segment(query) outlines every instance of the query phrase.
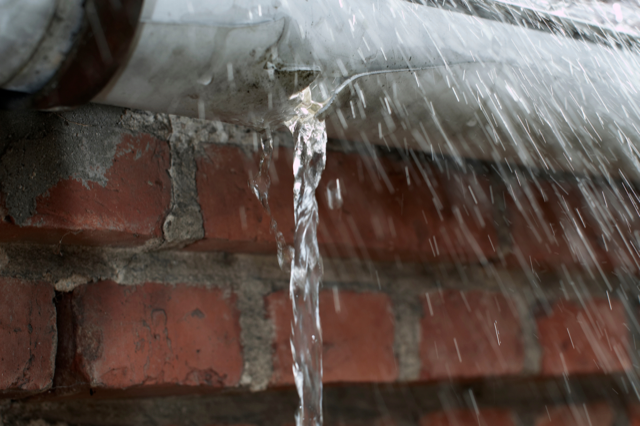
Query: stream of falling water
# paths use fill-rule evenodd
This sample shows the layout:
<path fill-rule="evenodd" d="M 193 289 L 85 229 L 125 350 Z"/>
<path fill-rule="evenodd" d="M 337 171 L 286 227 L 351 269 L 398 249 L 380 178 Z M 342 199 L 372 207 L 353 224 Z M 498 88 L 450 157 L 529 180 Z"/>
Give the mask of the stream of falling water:
<path fill-rule="evenodd" d="M 325 166 L 327 135 L 324 121 L 318 120 L 315 116 L 321 105 L 312 101 L 311 91 L 307 88 L 298 95 L 300 102 L 295 111 L 295 115 L 285 123 L 292 133 L 295 142 L 293 167 L 294 179 L 294 210 L 295 228 L 293 248 L 287 246 L 274 218 L 271 218 L 271 230 L 275 235 L 278 246 L 278 259 L 282 269 L 291 257 L 290 296 L 293 308 L 293 319 L 291 335 L 291 348 L 293 360 L 293 372 L 300 403 L 296 418 L 296 426 L 318 426 L 322 424 L 322 334 L 319 313 L 318 294 L 323 272 L 322 261 L 317 243 L 318 207 L 315 194 Z M 270 184 L 269 169 L 273 147 L 272 138 L 268 134 L 263 138 L 259 174 L 253 184 L 254 192 L 267 211 L 271 215 L 268 203 L 268 192 Z"/>
<path fill-rule="evenodd" d="M 270 218 L 270 231 L 274 234 L 277 245 L 277 256 L 280 268 L 283 270 L 289 270 L 291 262 L 293 258 L 293 247 L 287 245 L 282 232 L 278 230 L 277 222 L 273 216 L 269 205 L 268 196 L 271 180 L 269 170 L 271 163 L 273 151 L 273 140 L 270 131 L 265 131 L 261 138 L 261 156 L 259 166 L 259 171 L 256 179 L 251 182 L 251 188 Z"/>

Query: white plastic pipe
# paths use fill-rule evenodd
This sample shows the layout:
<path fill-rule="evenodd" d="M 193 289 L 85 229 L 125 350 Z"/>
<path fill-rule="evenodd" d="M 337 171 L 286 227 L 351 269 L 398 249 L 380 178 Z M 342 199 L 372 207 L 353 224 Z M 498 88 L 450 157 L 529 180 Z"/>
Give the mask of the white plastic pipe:
<path fill-rule="evenodd" d="M 44 36 L 49 23 L 53 17 L 56 7 L 56 0 L 34 0 L 30 1 L 18 0 L 0 0 L 0 57 L 3 58 L 0 68 L 0 86 L 6 86 L 17 73 L 33 53 Z"/>
<path fill-rule="evenodd" d="M 0 0 L 0 68 L 0 88 L 22 92 L 33 93 L 44 86 L 58 70 L 72 46 L 75 34 L 79 29 L 83 15 L 82 0 Z"/>

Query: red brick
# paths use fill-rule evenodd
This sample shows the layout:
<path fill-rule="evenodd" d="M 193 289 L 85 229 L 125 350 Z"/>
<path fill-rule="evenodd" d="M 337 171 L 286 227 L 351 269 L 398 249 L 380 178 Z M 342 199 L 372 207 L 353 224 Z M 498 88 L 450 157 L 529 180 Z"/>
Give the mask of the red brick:
<path fill-rule="evenodd" d="M 640 405 L 636 404 L 631 404 L 628 407 L 629 426 L 640 426 Z"/>
<path fill-rule="evenodd" d="M 535 426 L 609 426 L 613 425 L 614 417 L 611 407 L 605 403 L 595 403 L 597 404 L 566 405 L 554 407 L 548 407 L 548 411 L 541 412 L 536 419 Z"/>
<path fill-rule="evenodd" d="M 78 364 L 93 388 L 122 389 L 139 386 L 151 393 L 157 388 L 195 387 L 216 388 L 236 385 L 242 372 L 243 362 L 240 341 L 239 314 L 235 306 L 236 298 L 233 294 L 225 295 L 222 290 L 179 285 L 174 286 L 150 283 L 139 286 L 123 286 L 107 281 L 80 287 L 74 291 L 73 309 L 77 326 L 76 339 Z"/>
<path fill-rule="evenodd" d="M 430 190 L 414 161 L 379 157 L 377 161 L 366 155 L 330 152 L 327 157 L 327 165 L 318 194 L 320 221 L 318 229 L 319 241 L 327 254 L 349 257 L 355 256 L 382 260 L 437 261 L 451 260 L 475 263 L 496 254 L 492 246 L 498 242 L 493 220 L 488 181 L 470 172 L 466 174 L 452 170 L 440 170 L 433 164 L 422 162 L 420 166 L 427 176 L 433 191 Z M 329 210 L 326 184 L 340 180 L 344 202 L 341 209 Z"/>
<path fill-rule="evenodd" d="M 635 240 L 635 236 L 640 229 L 640 220 L 637 213 L 636 191 L 623 182 L 600 183 L 593 181 L 583 182 L 580 186 L 570 182 L 553 182 L 542 179 L 535 183 L 520 176 L 519 181 L 508 184 L 506 216 L 511 225 L 514 255 L 509 259 L 515 264 L 528 267 L 532 264 L 536 267 L 557 267 L 561 265 L 580 264 L 594 271 L 596 267 L 609 271 L 621 267 L 629 271 L 637 271 L 640 267 L 640 259 L 635 248 L 628 242 Z"/>
<path fill-rule="evenodd" d="M 628 355 L 629 337 L 625 312 L 622 303 L 615 299 L 611 299 L 611 308 L 607 299 L 589 299 L 585 310 L 577 302 L 559 301 L 553 305 L 551 314 L 547 316 L 542 311 L 537 318 L 538 337 L 542 352 L 542 361 L 541 374 L 546 375 L 605 373 L 621 371 L 631 368 L 631 362 Z"/>
<path fill-rule="evenodd" d="M 558 267 L 562 264 L 580 264 L 590 267 L 606 265 L 608 258 L 605 250 L 600 226 L 593 216 L 587 201 L 576 185 L 565 183 L 554 183 L 540 180 L 537 184 L 523 180 L 522 186 L 515 182 L 509 185 L 505 196 L 507 203 L 507 218 L 510 224 L 515 255 L 512 261 L 528 268 L 531 263 Z"/>
<path fill-rule="evenodd" d="M 322 291 L 320 295 L 320 313 L 323 335 L 323 379 L 324 383 L 339 382 L 390 382 L 396 380 L 398 372 L 393 350 L 394 334 L 394 323 L 391 304 L 388 296 L 381 293 L 358 293 L 350 291 L 338 291 L 339 312 L 332 291 Z M 280 291 L 266 296 L 267 311 L 275 326 L 274 358 L 272 384 L 278 385 L 293 384 L 291 348 L 289 343 L 292 317 L 292 310 L 288 292 Z"/>
<path fill-rule="evenodd" d="M 638 204 L 634 194 L 638 194 L 636 190 L 632 190 L 626 185 L 615 185 L 590 188 L 588 197 L 597 201 L 599 215 L 603 225 L 596 228 L 606 242 L 605 248 L 607 253 L 608 261 L 605 266 L 611 268 L 623 267 L 628 271 L 637 271 L 640 263 L 640 258 L 634 246 L 628 242 L 636 240 L 636 236 L 640 229 L 640 218 L 637 213 Z M 600 201 L 603 196 L 604 200 Z"/>
<path fill-rule="evenodd" d="M 124 135 L 116 151 L 112 166 L 104 175 L 108 182 L 104 187 L 94 181 L 84 183 L 71 178 L 60 181 L 37 199 L 36 213 L 21 226 L 0 221 L 0 240 L 7 242 L 21 241 L 48 244 L 68 244 L 128 246 L 142 244 L 153 237 L 161 237 L 164 218 L 168 210 L 171 196 L 171 184 L 167 171 L 170 165 L 170 151 L 167 143 L 144 134 L 138 136 Z"/>
<path fill-rule="evenodd" d="M 433 192 L 428 187 L 414 163 L 388 158 L 373 159 L 365 155 L 328 152 L 327 164 L 317 195 L 320 213 L 319 242 L 324 255 L 335 257 L 361 257 L 382 260 L 454 260 L 477 262 L 479 258 L 492 257 L 497 238 L 493 223 L 488 181 L 469 173 L 441 170 L 424 162 L 421 166 L 428 176 Z M 249 176 L 257 176 L 257 155 L 246 155 L 240 148 L 232 146 L 210 145 L 205 148 L 207 155 L 198 160 L 197 186 L 204 220 L 205 239 L 192 245 L 191 250 L 216 250 L 250 252 L 275 252 L 275 241 L 269 230 L 269 218 L 248 185 Z M 270 207 L 286 240 L 291 243 L 293 234 L 293 182 L 291 149 L 278 149 L 272 168 L 272 185 L 269 195 Z M 327 201 L 327 183 L 340 179 L 344 203 L 342 207 L 334 210 L 329 209 Z M 411 178 L 408 185 L 407 172 Z"/>
<path fill-rule="evenodd" d="M 57 341 L 56 314 L 54 302 L 54 291 L 50 284 L 23 281 L 16 279 L 0 278 L 0 394 L 23 394 L 46 390 L 51 386 L 54 374 L 56 342 Z"/>
<path fill-rule="evenodd" d="M 512 426 L 515 424 L 509 411 L 497 409 L 484 409 L 477 412 L 470 410 L 454 410 L 431 413 L 421 418 L 420 422 L 420 426 Z"/>
<path fill-rule="evenodd" d="M 420 354 L 422 362 L 421 378 L 427 380 L 462 379 L 502 375 L 515 375 L 522 371 L 524 363 L 524 351 L 521 335 L 521 326 L 513 302 L 500 293 L 473 291 L 444 290 L 429 292 L 423 299 L 423 317 L 421 323 L 421 333 Z M 499 333 L 499 343 L 496 328 Z"/>
<path fill-rule="evenodd" d="M 197 160 L 198 171 L 196 176 L 199 199 L 204 222 L 205 239 L 192 245 L 191 249 L 242 252 L 275 252 L 275 239 L 270 233 L 270 219 L 249 186 L 249 176 L 257 176 L 257 157 L 246 155 L 239 147 L 213 144 L 205 147 L 206 156 Z M 278 222 L 279 229 L 284 233 L 287 241 L 291 242 L 293 234 L 293 176 L 282 167 L 284 161 L 282 155 L 274 164 L 277 168 L 277 178 L 273 178 L 269 201 L 270 206 Z"/>

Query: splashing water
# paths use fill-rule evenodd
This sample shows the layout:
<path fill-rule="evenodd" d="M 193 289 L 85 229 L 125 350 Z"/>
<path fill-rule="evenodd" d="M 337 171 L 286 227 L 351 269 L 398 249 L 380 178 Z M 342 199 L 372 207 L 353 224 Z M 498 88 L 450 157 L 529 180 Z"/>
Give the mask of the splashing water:
<path fill-rule="evenodd" d="M 311 101 L 311 91 L 306 89 L 298 95 L 301 102 L 296 109 L 296 116 L 286 123 L 294 137 L 295 142 L 293 167 L 294 177 L 294 215 L 295 223 L 294 246 L 294 257 L 291 264 L 290 295 L 293 307 L 293 317 L 291 343 L 293 362 L 293 370 L 296 386 L 301 401 L 296 417 L 296 425 L 301 426 L 314 426 L 322 424 L 322 334 L 319 314 L 318 295 L 323 269 L 317 241 L 318 209 L 315 193 L 325 166 L 327 137 L 325 123 L 316 119 L 315 114 L 322 106 Z"/>

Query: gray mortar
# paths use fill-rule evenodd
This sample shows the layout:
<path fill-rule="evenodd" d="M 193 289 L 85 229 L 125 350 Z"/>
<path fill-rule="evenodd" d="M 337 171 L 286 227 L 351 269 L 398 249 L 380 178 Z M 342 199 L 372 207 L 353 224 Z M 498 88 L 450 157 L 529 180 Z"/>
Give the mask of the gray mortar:
<path fill-rule="evenodd" d="M 44 280 L 53 283 L 78 275 L 87 277 L 94 281 L 100 279 L 112 279 L 119 283 L 134 285 L 149 281 L 165 283 L 187 283 L 218 287 L 223 282 L 236 282 L 247 279 L 268 281 L 274 290 L 288 289 L 288 274 L 280 270 L 275 255 L 234 254 L 217 252 L 193 252 L 180 250 L 150 251 L 144 247 L 129 249 L 59 245 L 0 244 L 0 275 Z M 463 271 L 455 265 L 438 264 L 430 265 L 415 264 L 375 263 L 344 259 L 325 259 L 323 285 L 327 288 L 337 285 L 340 289 L 358 291 L 382 291 L 388 294 L 419 296 L 425 292 L 438 287 L 463 290 L 480 290 L 500 292 L 508 296 L 520 294 L 538 302 L 537 294 L 529 295 L 533 288 L 526 274 L 521 271 L 498 269 L 494 274 L 479 266 L 467 266 Z M 559 284 L 562 275 L 548 272 L 540 275 L 542 294 L 549 299 L 565 298 Z M 574 272 L 572 276 L 583 283 L 582 296 L 606 297 L 599 278 L 589 278 L 587 273 L 579 274 Z M 615 275 L 608 275 L 610 281 L 617 279 Z M 618 298 L 618 292 L 613 291 L 611 297 Z M 569 298 L 575 300 L 575 294 L 569 293 Z"/>
<path fill-rule="evenodd" d="M 419 349 L 420 341 L 420 322 L 422 314 L 421 306 L 417 297 L 412 292 L 399 290 L 391 295 L 393 304 L 395 323 L 394 350 L 398 361 L 398 381 L 413 381 L 418 379 L 420 374 L 421 364 Z"/>
<path fill-rule="evenodd" d="M 119 124 L 121 127 L 134 133 L 141 132 L 150 134 L 161 140 L 167 140 L 171 137 L 172 131 L 170 116 L 167 114 L 149 112 L 145 111 L 126 109 L 120 118 Z"/>
<path fill-rule="evenodd" d="M 121 120 L 121 125 L 130 131 L 149 133 L 161 139 L 169 141 L 171 150 L 171 165 L 169 171 L 172 185 L 170 210 L 163 224 L 163 232 L 164 242 L 161 248 L 179 248 L 205 237 L 202 214 L 198 199 L 196 183 L 196 175 L 197 169 L 194 154 L 194 145 L 203 133 L 208 136 L 210 130 L 214 128 L 211 122 L 182 118 L 176 116 L 136 110 L 127 110 Z"/>
<path fill-rule="evenodd" d="M 215 121 L 198 119 L 167 114 L 162 114 L 136 110 L 126 110 L 121 120 L 121 125 L 128 130 L 153 134 L 162 139 L 173 137 L 179 140 L 187 140 L 195 146 L 209 143 L 253 146 L 253 131 L 248 128 Z"/>
<path fill-rule="evenodd" d="M 183 247 L 204 237 L 204 227 L 202 214 L 198 199 L 198 191 L 196 183 L 196 152 L 202 156 L 202 146 L 209 143 L 224 144 L 234 144 L 251 149 L 254 145 L 254 133 L 249 129 L 214 121 L 202 120 L 166 114 L 156 114 L 144 111 L 127 110 L 120 123 L 123 127 L 132 131 L 151 133 L 163 139 L 169 139 L 171 150 L 171 166 L 169 172 L 172 184 L 171 208 L 163 224 L 164 249 Z"/>
<path fill-rule="evenodd" d="M 91 282 L 91 279 L 85 275 L 74 274 L 70 276 L 60 279 L 56 281 L 54 287 L 56 291 L 61 292 L 68 292 L 73 291 L 77 287 L 84 284 Z"/>
<path fill-rule="evenodd" d="M 247 127 L 235 125 L 213 120 L 205 120 L 166 114 L 153 113 L 139 110 L 126 110 L 121 121 L 121 125 L 128 130 L 153 134 L 162 139 L 173 137 L 177 139 L 189 140 L 196 148 L 200 156 L 204 153 L 200 149 L 207 144 L 235 145 L 253 151 L 259 150 L 259 142 L 256 131 Z M 293 147 L 293 140 L 289 132 L 284 129 L 273 132 L 275 146 L 282 146 Z M 332 144 L 337 149 L 343 150 L 340 144 Z"/>
<path fill-rule="evenodd" d="M 115 274 L 114 264 L 117 258 L 111 257 L 102 250 L 70 246 L 46 246 L 11 244 L 0 245 L 1 255 L 7 259 L 0 272 L 1 276 L 21 278 L 27 280 L 48 282 L 54 285 L 60 282 L 61 290 L 65 288 L 70 290 L 72 286 L 63 283 L 77 275 L 87 277 L 87 282 L 113 278 Z"/>
<path fill-rule="evenodd" d="M 93 105 L 83 107 L 73 111 L 57 113 L 46 113 L 19 111 L 0 112 L 0 183 L 4 194 L 7 212 L 18 224 L 22 224 L 30 217 L 36 213 L 36 198 L 44 194 L 61 180 L 72 178 L 84 183 L 94 182 L 103 186 L 107 184 L 105 174 L 112 164 L 117 146 L 121 139 L 122 129 L 117 125 L 123 109 Z"/>
<path fill-rule="evenodd" d="M 224 253 L 213 252 L 159 251 L 161 252 L 139 253 L 130 254 L 124 253 L 113 253 L 112 262 L 115 272 L 114 280 L 120 284 L 135 285 L 147 282 L 155 282 L 171 284 L 186 284 L 212 288 L 230 289 L 251 278 L 252 274 L 264 264 L 271 262 L 277 264 L 277 260 L 266 256 L 251 257 L 247 259 Z M 256 262 L 252 266 L 251 261 Z"/>
<path fill-rule="evenodd" d="M 471 388 L 479 408 L 492 407 L 512 410 L 519 426 L 533 426 L 533 420 L 545 411 L 545 405 L 551 407 L 558 403 L 609 402 L 612 406 L 616 417 L 614 426 L 627 426 L 624 404 L 634 398 L 630 395 L 602 394 L 602 389 L 616 384 L 614 380 L 608 379 L 592 381 L 569 378 L 571 387 L 580 391 L 575 395 L 556 395 L 551 399 L 547 390 L 552 386 L 562 386 L 562 381 L 546 380 L 532 383 L 492 380 L 470 386 L 445 384 L 402 386 L 394 387 L 371 385 L 326 386 L 324 395 L 325 421 L 326 425 L 345 424 L 353 425 L 392 424 L 400 426 L 418 426 L 420 417 L 429 412 L 446 408 L 473 409 L 467 397 Z M 291 389 L 253 393 L 220 393 L 215 395 L 156 398 L 101 400 L 77 400 L 54 402 L 12 402 L 0 407 L 0 415 L 6 419 L 5 424 L 13 426 L 29 426 L 30 421 L 44 419 L 46 426 L 64 422 L 73 425 L 112 426 L 168 426 L 174 424 L 189 426 L 204 426 L 214 424 L 253 424 L 257 426 L 279 426 L 293 423 L 293 416 L 298 400 L 295 390 Z M 380 422 L 381 415 L 387 415 L 390 423 Z"/>
<path fill-rule="evenodd" d="M 169 172 L 172 184 L 172 198 L 170 211 L 165 220 L 163 230 L 166 246 L 184 246 L 189 243 L 204 238 L 204 227 L 202 214 L 198 199 L 196 180 L 197 169 L 194 154 L 193 140 L 183 128 L 183 124 L 173 117 L 169 117 L 173 131 L 170 139 L 171 153 L 171 166 Z"/>
<path fill-rule="evenodd" d="M 268 282 L 257 280 L 251 280 L 240 283 L 235 287 L 235 291 L 238 296 L 238 307 L 240 311 L 241 340 L 243 348 L 244 360 L 244 367 L 240 382 L 241 386 L 248 386 L 251 391 L 260 391 L 266 389 L 273 373 L 272 362 L 273 357 L 272 350 L 272 344 L 274 336 L 274 328 L 272 322 L 267 318 L 264 301 L 264 297 L 271 292 L 271 287 Z"/>
<path fill-rule="evenodd" d="M 519 318 L 522 330 L 521 335 L 523 343 L 524 355 L 524 363 L 522 375 L 535 375 L 539 373 L 541 369 L 542 349 L 538 341 L 538 332 L 534 315 L 533 308 L 535 304 L 533 296 L 530 291 L 523 289 L 517 294 L 511 296 L 516 305 Z"/>

